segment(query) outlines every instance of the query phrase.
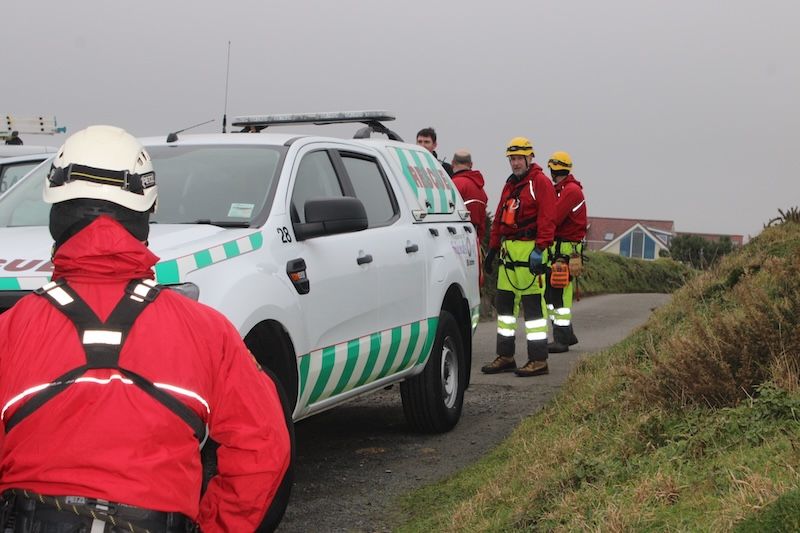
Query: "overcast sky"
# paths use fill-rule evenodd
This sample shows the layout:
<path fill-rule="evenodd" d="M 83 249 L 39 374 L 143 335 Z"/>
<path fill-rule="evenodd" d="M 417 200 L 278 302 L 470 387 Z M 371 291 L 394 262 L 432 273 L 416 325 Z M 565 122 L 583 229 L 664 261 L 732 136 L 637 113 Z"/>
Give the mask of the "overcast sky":
<path fill-rule="evenodd" d="M 386 108 L 398 117 L 389 126 L 412 143 L 419 128 L 431 125 L 439 132 L 439 154 L 450 159 L 457 148 L 469 148 L 484 177 L 493 211 L 509 169 L 503 150 L 509 139 L 520 134 L 533 140 L 537 160 L 543 167 L 552 151 L 565 150 L 573 156 L 575 177 L 583 183 L 590 215 L 673 220 L 678 231 L 755 235 L 778 210 L 800 205 L 800 102 L 800 1 L 723 1 L 589 0 L 571 1 L 382 0 L 192 1 L 25 0 L 0 2 L 4 46 L 0 72 L 0 112 L 17 116 L 54 115 L 70 133 L 97 122 L 122 126 L 136 135 L 158 135 L 213 118 L 217 121 L 194 131 L 220 131 L 225 104 L 227 42 L 231 41 L 227 106 L 228 124 L 235 115 Z M 65 136 L 27 136 L 26 144 L 60 144 Z M 327 127 L 333 135 L 350 135 L 356 128 Z"/>

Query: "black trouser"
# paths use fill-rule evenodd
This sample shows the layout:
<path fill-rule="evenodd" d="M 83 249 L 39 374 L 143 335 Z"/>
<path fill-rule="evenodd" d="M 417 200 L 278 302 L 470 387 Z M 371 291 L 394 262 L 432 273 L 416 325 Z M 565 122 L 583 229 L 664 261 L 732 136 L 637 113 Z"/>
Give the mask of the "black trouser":
<path fill-rule="evenodd" d="M 11 513 L 3 527 L 3 531 L 9 529 L 15 533 L 90 533 L 94 522 L 98 528 L 96 520 L 104 522 L 103 533 L 125 533 L 149 531 L 153 533 L 184 533 L 198 531 L 194 522 L 182 514 L 156 511 L 115 503 L 106 503 L 77 497 L 59 496 L 42 496 L 15 490 L 3 494 L 4 504 L 10 504 Z"/>

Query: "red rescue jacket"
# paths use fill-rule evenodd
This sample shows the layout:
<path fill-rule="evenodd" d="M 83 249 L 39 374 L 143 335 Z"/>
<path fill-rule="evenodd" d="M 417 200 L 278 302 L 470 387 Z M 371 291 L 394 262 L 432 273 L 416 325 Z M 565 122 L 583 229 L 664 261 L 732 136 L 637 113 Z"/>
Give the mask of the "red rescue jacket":
<path fill-rule="evenodd" d="M 555 237 L 563 241 L 576 242 L 582 241 L 586 235 L 587 221 L 587 209 L 581 183 L 571 174 L 554 186 L 557 196 L 555 222 Z"/>
<path fill-rule="evenodd" d="M 484 178 L 480 172 L 476 170 L 460 170 L 453 175 L 452 179 L 455 185 L 462 197 L 470 213 L 471 221 L 476 228 L 477 235 L 479 244 L 483 242 L 483 238 L 485 234 L 487 196 L 484 190 Z"/>
<path fill-rule="evenodd" d="M 115 369 L 93 369 L 83 375 L 92 379 L 72 384 L 6 433 L 5 423 L 0 424 L 0 491 L 20 487 L 40 494 L 99 498 L 153 510 L 182 513 L 198 521 L 204 532 L 254 530 L 261 522 L 290 463 L 290 440 L 277 390 L 271 379 L 260 370 L 232 324 L 217 311 L 169 290 L 163 290 L 136 320 L 120 353 L 119 364 L 153 382 L 177 387 L 184 393 L 173 395 L 193 410 L 209 425 L 210 437 L 218 443 L 218 472 L 200 499 L 202 476 L 199 443 L 188 424 L 136 386 L 124 383 Z M 4 422 L 25 402 L 25 392 L 87 362 L 74 325 L 44 297 L 28 295 L 0 317 L 0 403 Z M 102 216 L 60 246 L 54 258 L 54 279 L 63 278 L 104 322 L 123 295 L 130 279 L 153 278 L 152 267 L 159 259 L 114 220 Z"/>
<path fill-rule="evenodd" d="M 518 240 L 535 240 L 538 247 L 543 250 L 553 242 L 554 236 L 555 194 L 552 182 L 544 174 L 538 164 L 532 163 L 526 176 L 518 180 L 513 174 L 508 179 L 501 194 L 501 199 L 494 217 L 490 234 L 489 249 L 499 249 L 502 238 Z M 509 201 L 518 201 L 513 224 L 503 223 L 503 214 Z"/>

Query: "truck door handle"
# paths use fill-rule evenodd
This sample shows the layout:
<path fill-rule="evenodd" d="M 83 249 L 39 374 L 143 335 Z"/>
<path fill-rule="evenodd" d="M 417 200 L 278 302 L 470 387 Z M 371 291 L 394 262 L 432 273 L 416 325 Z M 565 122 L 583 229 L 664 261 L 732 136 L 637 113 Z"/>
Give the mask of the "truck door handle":
<path fill-rule="evenodd" d="M 416 244 L 410 244 L 405 247 L 406 254 L 407 252 L 408 254 L 418 252 L 419 248 L 420 247 Z"/>
<path fill-rule="evenodd" d="M 373 258 L 371 254 L 367 254 L 365 255 L 359 256 L 357 259 L 357 265 L 361 265 L 373 262 Z"/>

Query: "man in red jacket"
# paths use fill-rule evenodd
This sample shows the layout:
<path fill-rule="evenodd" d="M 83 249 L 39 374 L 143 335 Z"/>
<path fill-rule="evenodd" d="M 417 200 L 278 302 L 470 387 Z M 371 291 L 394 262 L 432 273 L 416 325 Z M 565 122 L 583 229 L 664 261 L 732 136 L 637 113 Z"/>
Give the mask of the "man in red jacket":
<path fill-rule="evenodd" d="M 572 160 L 567 152 L 559 151 L 554 153 L 548 161 L 548 165 L 557 196 L 555 219 L 555 240 L 550 252 L 548 266 L 552 270 L 556 261 L 567 266 L 573 257 L 578 258 L 582 254 L 587 225 L 587 209 L 581 183 L 571 174 Z M 553 323 L 553 342 L 547 345 L 550 353 L 560 353 L 568 351 L 570 346 L 579 342 L 573 333 L 571 312 L 575 280 L 571 272 L 566 286 L 553 286 L 551 275 L 547 277 L 547 286 L 545 295 L 549 316 Z"/>
<path fill-rule="evenodd" d="M 466 150 L 455 151 L 452 161 L 453 174 L 452 180 L 463 199 L 466 206 L 470 213 L 470 218 L 476 232 L 478 248 L 478 256 L 480 261 L 485 231 L 486 219 L 487 196 L 484 190 L 484 179 L 480 171 L 472 169 L 473 164 L 471 154 Z M 480 284 L 483 285 L 483 273 L 481 269 Z"/>
<path fill-rule="evenodd" d="M 514 370 L 518 376 L 526 377 L 548 373 L 547 326 L 546 309 L 543 297 L 546 251 L 553 241 L 554 225 L 555 194 L 552 183 L 533 160 L 534 152 L 530 141 L 523 137 L 516 137 L 509 142 L 506 152 L 512 171 L 505 184 L 490 232 L 489 247 L 483 269 L 488 273 L 492 272 L 494 258 L 499 255 L 500 263 L 495 304 L 498 316 L 497 343 L 497 358 L 481 368 L 482 372 L 490 374 Z M 520 305 L 524 309 L 528 362 L 518 369 L 514 357 L 516 323 Z"/>
<path fill-rule="evenodd" d="M 156 206 L 157 188 L 151 159 L 136 139 L 123 130 L 109 126 L 92 126 L 69 137 L 57 154 L 45 183 L 44 200 L 52 204 L 49 229 L 55 241 L 53 280 L 0 316 L 0 487 L 5 505 L 15 509 L 14 531 L 112 531 L 186 532 L 196 522 L 204 533 L 275 529 L 287 503 L 291 452 L 290 423 L 273 380 L 260 369 L 231 323 L 221 314 L 178 293 L 155 285 L 152 267 L 159 259 L 148 250 L 149 216 Z M 201 496 L 203 477 L 200 451 L 208 436 L 218 443 L 216 473 Z"/>

